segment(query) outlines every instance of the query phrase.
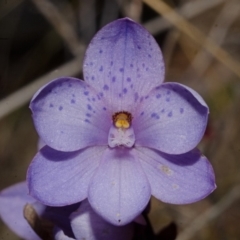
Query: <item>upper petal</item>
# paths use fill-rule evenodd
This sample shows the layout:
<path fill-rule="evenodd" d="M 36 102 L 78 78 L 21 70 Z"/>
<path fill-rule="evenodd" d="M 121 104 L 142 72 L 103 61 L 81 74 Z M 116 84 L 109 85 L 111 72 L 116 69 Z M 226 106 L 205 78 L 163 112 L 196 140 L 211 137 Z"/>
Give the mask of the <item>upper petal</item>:
<path fill-rule="evenodd" d="M 60 78 L 51 82 L 38 91 L 33 98 L 30 105 L 33 115 L 34 124 L 42 140 L 49 146 L 55 149 L 63 151 L 75 151 L 91 145 L 107 145 L 108 131 L 111 125 L 111 116 L 108 116 L 107 106 L 101 98 L 99 98 L 92 88 L 87 85 L 84 81 L 72 78 Z"/>
<path fill-rule="evenodd" d="M 84 200 L 81 204 L 80 208 L 75 212 L 71 216 L 71 223 L 72 229 L 76 238 L 76 239 L 99 240 L 131 240 L 133 236 L 133 224 L 129 224 L 121 227 L 112 225 L 107 222 L 94 211 L 91 207 L 87 200 Z"/>
<path fill-rule="evenodd" d="M 28 223 L 27 222 L 23 215 L 23 211 L 24 207 L 27 203 L 33 203 L 37 200 L 28 195 L 28 190 L 26 182 L 21 182 L 9 187 L 5 189 L 0 192 L 0 216 L 1 218 L 9 228 L 19 236 L 27 240 L 40 240 L 40 239 L 32 229 Z"/>
<path fill-rule="evenodd" d="M 39 152 L 35 157 L 30 165 L 27 173 L 27 177 L 30 193 L 33 197 L 47 205 L 52 206 L 62 206 L 72 204 L 81 201 L 87 197 L 87 191 L 90 180 L 99 163 L 101 157 L 101 153 L 104 151 L 105 147 L 91 147 L 75 152 L 60 152 L 45 146 Z"/>
<path fill-rule="evenodd" d="M 208 107 L 204 101 L 195 91 L 180 84 L 174 83 L 164 83 L 152 91 L 137 109 L 137 113 L 134 115 L 132 124 L 134 129 L 136 141 L 136 145 L 154 148 L 166 153 L 173 154 L 181 154 L 189 151 L 196 147 L 205 132 L 208 118 Z"/>
<path fill-rule="evenodd" d="M 201 154 L 199 150 L 195 149 L 187 153 L 179 155 L 174 155 L 164 154 L 158 151 L 146 148 L 138 147 L 137 150 L 139 159 L 151 185 L 152 195 L 164 202 L 175 204 L 186 204 L 198 201 L 204 198 L 212 192 L 216 188 L 214 172 L 211 165 L 207 159 Z"/>
<path fill-rule="evenodd" d="M 163 82 L 164 76 L 164 64 L 162 54 L 157 43 L 147 30 L 140 25 L 127 18 L 117 20 L 107 25 L 97 33 L 91 42 L 86 52 L 83 69 L 85 81 L 95 88 L 99 94 L 101 94 L 111 103 L 113 112 L 122 111 L 128 111 L 130 112 L 134 110 L 134 105 L 154 87 Z"/>
<path fill-rule="evenodd" d="M 88 198 L 89 201 L 94 210 L 106 220 L 115 225 L 124 225 L 134 220 L 144 209 L 150 199 L 151 191 L 148 181 L 145 174 L 142 169 L 140 164 L 128 149 L 119 147 L 120 148 L 106 149 L 103 155 L 98 169 L 92 178 L 89 189 Z"/>

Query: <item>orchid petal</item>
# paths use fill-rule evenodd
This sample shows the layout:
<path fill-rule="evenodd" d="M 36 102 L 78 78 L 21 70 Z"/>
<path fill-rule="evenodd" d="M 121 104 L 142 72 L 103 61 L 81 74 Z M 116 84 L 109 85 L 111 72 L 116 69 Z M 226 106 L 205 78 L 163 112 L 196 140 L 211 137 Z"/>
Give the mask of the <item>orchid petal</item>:
<path fill-rule="evenodd" d="M 97 214 L 93 210 L 87 200 L 84 200 L 81 204 L 80 208 L 70 216 L 72 229 L 76 238 L 76 239 L 99 240 L 131 240 L 133 236 L 133 224 L 129 224 L 121 227 L 112 225 L 104 220 L 104 219 Z"/>
<path fill-rule="evenodd" d="M 60 78 L 51 82 L 38 91 L 33 98 L 31 102 L 30 107 L 33 113 L 33 118 L 36 129 L 42 140 L 49 146 L 57 150 L 64 151 L 75 151 L 83 148 L 89 146 L 106 144 L 108 137 L 108 131 L 111 125 L 111 118 L 108 114 L 106 105 L 86 83 L 80 80 L 72 78 Z"/>
<path fill-rule="evenodd" d="M 99 166 L 91 181 L 89 189 L 88 199 L 94 210 L 109 222 L 115 225 L 124 225 L 134 220 L 144 209 L 150 199 L 151 191 L 148 181 L 137 159 L 132 155 L 131 150 L 119 147 L 121 148 L 106 149 L 103 155 Z"/>
<path fill-rule="evenodd" d="M 165 83 L 158 87 L 149 94 L 148 98 L 144 100 L 138 108 L 138 113 L 134 116 L 132 124 L 135 132 L 136 141 L 136 145 L 139 146 L 154 148 L 163 152 L 171 154 L 181 154 L 189 151 L 196 147 L 196 146 L 202 138 L 206 128 L 208 116 L 208 108 L 206 104 L 198 94 L 194 90 L 190 90 L 181 84 L 173 83 Z"/>
<path fill-rule="evenodd" d="M 199 150 L 195 149 L 187 153 L 179 155 L 172 155 L 161 153 L 161 152 L 146 148 L 137 147 L 138 156 L 150 183 L 152 191 L 152 195 L 164 202 L 175 204 L 186 204 L 198 201 L 206 197 L 216 188 L 214 172 L 211 165 L 207 159 L 201 154 Z"/>
<path fill-rule="evenodd" d="M 39 152 L 35 157 L 29 167 L 27 177 L 30 193 L 35 198 L 46 205 L 53 206 L 62 206 L 72 204 L 81 201 L 87 197 L 87 190 L 90 180 L 100 161 L 101 154 L 106 147 L 91 147 L 75 152 L 60 152 L 45 146 Z"/>
<path fill-rule="evenodd" d="M 23 211 L 24 207 L 27 203 L 33 203 L 37 200 L 28 195 L 28 191 L 26 182 L 21 182 L 9 187 L 5 189 L 0 192 L 0 216 L 1 218 L 9 228 L 19 236 L 24 239 L 27 240 L 40 240 L 40 239 L 32 229 L 26 220 L 23 215 Z"/>
<path fill-rule="evenodd" d="M 113 22 L 107 25 L 97 33 L 91 42 L 86 52 L 83 71 L 85 81 L 98 91 L 98 93 L 104 96 L 111 104 L 112 110 L 113 112 L 124 111 L 132 112 L 135 108 L 136 103 L 150 91 L 154 87 L 162 83 L 164 78 L 164 68 L 163 57 L 158 45 L 152 36 L 142 26 L 127 18 L 125 18 Z"/>

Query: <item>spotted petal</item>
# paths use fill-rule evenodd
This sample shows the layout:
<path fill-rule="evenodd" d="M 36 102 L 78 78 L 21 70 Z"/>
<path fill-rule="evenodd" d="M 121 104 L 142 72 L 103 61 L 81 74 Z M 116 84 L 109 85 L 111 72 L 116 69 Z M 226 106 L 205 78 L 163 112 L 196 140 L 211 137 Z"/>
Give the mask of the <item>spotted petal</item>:
<path fill-rule="evenodd" d="M 132 154 L 132 151 L 119 147 L 121 148 L 110 149 L 106 149 L 102 157 L 101 163 L 97 171 L 94 175 L 90 185 L 88 199 L 94 210 L 109 222 L 115 225 L 124 225 L 134 220 L 144 209 L 150 199 L 151 191 L 148 181 L 139 163 Z"/>
<path fill-rule="evenodd" d="M 101 153 L 104 151 L 105 147 L 92 147 L 76 152 L 60 152 L 45 146 L 39 152 L 35 157 L 29 167 L 27 177 L 30 194 L 39 201 L 50 206 L 62 206 L 72 204 L 81 201 L 87 197 L 87 191 L 90 180 L 99 163 L 101 157 Z"/>
<path fill-rule="evenodd" d="M 177 83 L 165 83 L 156 88 L 143 100 L 141 105 L 137 108 L 138 110 L 133 119 L 133 127 L 135 131 L 136 145 L 154 148 L 166 153 L 173 154 L 181 154 L 189 151 L 196 147 L 205 132 L 208 116 L 208 108 L 206 104 L 200 96 L 195 91 Z"/>
<path fill-rule="evenodd" d="M 139 159 L 151 185 L 152 195 L 164 202 L 175 204 L 186 204 L 198 201 L 206 197 L 216 188 L 214 172 L 210 163 L 197 149 L 187 153 L 179 155 L 170 155 L 146 148 L 138 147 L 137 150 Z"/>
<path fill-rule="evenodd" d="M 131 240 L 133 236 L 133 224 L 129 224 L 121 227 L 112 225 L 106 221 L 96 213 L 95 213 L 86 199 L 81 204 L 80 208 L 75 212 L 71 216 L 71 223 L 72 229 L 76 238 L 76 239 L 99 240 Z"/>
<path fill-rule="evenodd" d="M 48 146 L 61 151 L 73 151 L 81 149 L 88 146 L 107 144 L 108 132 L 111 125 L 111 116 L 108 116 L 107 108 L 101 97 L 96 94 L 93 89 L 84 82 L 80 80 L 72 78 L 61 78 L 51 82 L 38 91 L 32 99 L 30 107 L 33 113 L 33 118 L 35 126 L 41 138 Z"/>
<path fill-rule="evenodd" d="M 28 195 L 28 190 L 26 182 L 21 182 L 9 187 L 5 189 L 0 192 L 0 216 L 1 218 L 11 230 L 17 234 L 17 235 L 26 240 L 40 240 L 40 239 L 32 229 L 24 218 L 23 213 L 24 206 L 28 203 L 33 203 L 37 200 Z"/>
<path fill-rule="evenodd" d="M 113 22 L 107 25 L 97 33 L 91 42 L 87 50 L 84 62 L 84 69 L 83 67 L 85 81 L 95 88 L 99 94 L 101 94 L 111 103 L 113 112 L 122 111 L 127 111 L 132 112 L 134 109 L 134 104 L 139 102 L 141 98 L 147 94 L 152 88 L 163 82 L 164 76 L 164 66 L 162 54 L 157 43 L 151 35 L 140 25 L 127 18 L 125 18 Z"/>

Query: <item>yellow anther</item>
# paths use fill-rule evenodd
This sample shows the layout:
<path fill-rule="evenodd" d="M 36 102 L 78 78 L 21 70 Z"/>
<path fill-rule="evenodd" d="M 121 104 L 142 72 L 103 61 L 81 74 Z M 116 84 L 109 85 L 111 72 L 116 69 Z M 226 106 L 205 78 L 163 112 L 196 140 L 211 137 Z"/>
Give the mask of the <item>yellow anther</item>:
<path fill-rule="evenodd" d="M 119 128 L 123 128 L 126 129 L 130 127 L 131 121 L 131 114 L 126 112 L 118 112 L 120 113 L 116 113 L 113 117 L 113 119 L 115 126 L 115 127 Z"/>

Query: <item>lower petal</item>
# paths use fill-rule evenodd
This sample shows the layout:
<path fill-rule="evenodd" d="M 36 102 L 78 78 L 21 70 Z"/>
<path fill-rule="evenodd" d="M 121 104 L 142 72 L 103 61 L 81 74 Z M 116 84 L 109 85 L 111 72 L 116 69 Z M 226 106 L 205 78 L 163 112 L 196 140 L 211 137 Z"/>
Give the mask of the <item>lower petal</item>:
<path fill-rule="evenodd" d="M 5 189 L 0 192 L 0 217 L 3 222 L 14 232 L 19 236 L 24 239 L 29 240 L 40 240 L 40 239 L 32 229 L 24 218 L 23 213 L 24 206 L 28 203 L 33 203 L 37 200 L 28 195 L 28 190 L 26 182 L 21 182 L 9 187 Z"/>
<path fill-rule="evenodd" d="M 137 147 L 137 150 L 140 161 L 150 183 L 152 191 L 152 195 L 164 202 L 175 204 L 186 204 L 198 201 L 206 197 L 216 188 L 214 172 L 210 163 L 197 149 L 187 153 L 179 155 L 170 155 L 161 153 L 150 149 Z"/>
<path fill-rule="evenodd" d="M 141 213 L 149 201 L 151 194 L 151 190 L 147 178 L 142 169 L 141 165 L 132 153 L 132 151 L 122 147 L 119 148 L 107 149 L 103 155 L 98 169 L 94 175 L 89 188 L 88 198 L 91 205 L 96 212 L 109 222 L 115 225 L 124 225 L 130 222 Z"/>
<path fill-rule="evenodd" d="M 76 238 L 76 239 L 99 240 L 131 240 L 133 236 L 133 224 L 129 224 L 121 227 L 112 225 L 107 222 L 92 209 L 88 201 L 84 200 L 81 204 L 80 208 L 75 212 L 71 216 L 71 223 L 72 229 Z"/>
<path fill-rule="evenodd" d="M 44 146 L 35 157 L 29 167 L 27 177 L 30 194 L 35 198 L 46 205 L 53 206 L 62 206 L 72 204 L 81 201 L 87 197 L 87 191 L 90 180 L 100 161 L 101 154 L 106 147 L 92 147 L 75 152 L 62 152 L 54 150 L 47 146 Z"/>

